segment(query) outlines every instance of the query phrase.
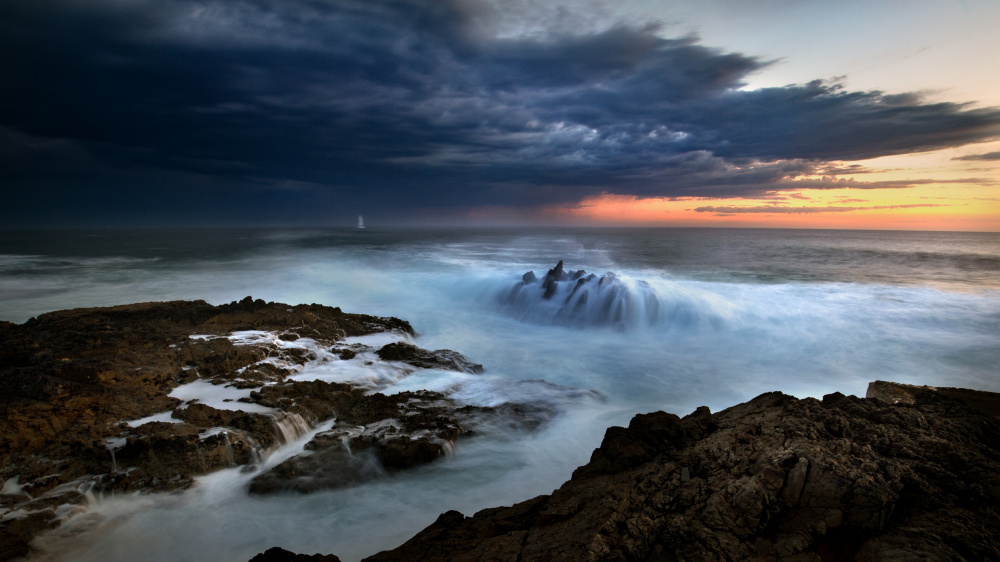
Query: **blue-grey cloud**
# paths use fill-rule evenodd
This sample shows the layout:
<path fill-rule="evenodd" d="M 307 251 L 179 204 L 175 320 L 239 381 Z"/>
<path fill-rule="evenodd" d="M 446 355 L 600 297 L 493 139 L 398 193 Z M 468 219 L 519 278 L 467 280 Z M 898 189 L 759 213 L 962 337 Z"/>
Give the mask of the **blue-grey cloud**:
<path fill-rule="evenodd" d="M 953 158 L 953 160 L 968 161 L 1000 161 L 1000 151 L 987 153 L 968 155 L 960 157 Z"/>
<path fill-rule="evenodd" d="M 137 0 L 133 1 L 9 0 L 0 5 L 0 49 L 0 73 L 8 87 L 0 89 L 0 177 L 10 193 L 5 218 L 23 223 L 75 220 L 85 212 L 111 221 L 143 216 L 156 220 L 324 222 L 331 209 L 404 215 L 414 208 L 460 209 L 485 205 L 524 207 L 570 202 L 599 193 L 670 197 L 758 196 L 776 190 L 858 187 L 906 187 L 920 182 L 834 184 L 805 178 L 818 173 L 855 173 L 832 162 L 959 146 L 1000 134 L 1000 111 L 871 92 L 852 92 L 825 81 L 752 91 L 741 90 L 748 76 L 770 62 L 706 46 L 693 37 L 668 38 L 657 24 L 614 24 L 578 32 L 559 26 L 538 34 L 496 33 L 501 6 L 470 0 Z"/>

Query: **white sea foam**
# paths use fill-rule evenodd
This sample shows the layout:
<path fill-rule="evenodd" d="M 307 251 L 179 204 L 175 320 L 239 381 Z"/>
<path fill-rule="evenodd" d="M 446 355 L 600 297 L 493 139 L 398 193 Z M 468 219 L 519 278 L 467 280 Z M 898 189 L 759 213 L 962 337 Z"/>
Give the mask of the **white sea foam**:
<path fill-rule="evenodd" d="M 216 435 L 228 433 L 228 429 L 223 427 L 214 427 L 203 431 L 199 435 L 199 439 L 203 440 Z"/>
<path fill-rule="evenodd" d="M 124 423 L 131 427 L 138 427 L 144 424 L 152 422 L 179 423 L 183 421 L 172 417 L 172 411 L 166 411 L 134 420 L 129 420 Z"/>
<path fill-rule="evenodd" d="M 458 441 L 454 455 L 390 479 L 350 489 L 306 495 L 247 496 L 248 476 L 233 468 L 199 479 L 199 487 L 174 498 L 120 498 L 102 505 L 103 514 L 135 504 L 133 515 L 117 528 L 106 527 L 90 551 L 65 555 L 65 559 L 139 558 L 152 562 L 179 559 L 247 559 L 275 544 L 299 552 L 335 553 L 347 562 L 399 544 L 449 508 L 469 513 L 551 492 L 588 458 L 609 425 L 624 425 L 635 413 L 662 409 L 683 415 L 704 404 L 716 411 L 770 390 L 815 397 L 834 391 L 861 395 L 873 379 L 1000 391 L 995 365 L 1000 364 L 1000 293 L 985 250 L 962 251 L 983 262 L 967 273 L 940 257 L 936 271 L 922 271 L 922 260 L 898 267 L 900 248 L 890 248 L 891 263 L 875 252 L 889 235 L 849 234 L 850 244 L 827 243 L 828 234 L 773 234 L 710 232 L 602 233 L 402 234 L 388 241 L 372 230 L 355 241 L 267 249 L 216 262 L 185 262 L 168 269 L 103 270 L 99 274 L 71 268 L 50 287 L 69 293 L 10 302 L 5 318 L 22 321 L 42 310 L 176 298 L 204 298 L 217 304 L 251 296 L 293 304 L 317 302 L 356 312 L 405 318 L 420 335 L 413 342 L 427 349 L 451 348 L 486 366 L 483 375 L 380 365 L 369 350 L 346 362 L 321 349 L 292 379 L 362 383 L 374 391 L 437 390 L 469 404 L 490 405 L 522 400 L 547 406 L 558 413 L 548 424 L 529 434 L 497 426 L 485 436 Z M 630 288 L 645 282 L 660 304 L 656 320 L 645 318 L 624 327 L 592 322 L 549 322 L 512 313 L 496 300 L 530 269 L 541 275 L 561 258 L 569 269 L 614 273 Z M 404 337 L 390 334 L 347 340 L 376 348 Z M 187 391 L 210 404 L 208 394 L 234 391 L 204 383 Z M 215 407 L 248 408 L 248 403 L 214 401 Z M 282 447 L 264 462 L 272 463 L 295 448 Z M 305 338 L 273 345 L 313 345 Z M 7 277 L 10 284 L 27 287 L 21 277 Z"/>
<path fill-rule="evenodd" d="M 341 360 L 333 359 L 310 366 L 293 375 L 289 376 L 287 380 L 298 381 L 306 381 L 319 380 L 330 383 L 346 383 L 366 388 L 373 391 L 380 391 L 406 377 L 411 373 L 412 369 L 402 367 L 378 361 L 374 353 L 369 352 L 360 354 L 351 360 Z"/>
<path fill-rule="evenodd" d="M 377 349 L 392 343 L 403 342 L 411 342 L 412 340 L 408 335 L 397 332 L 381 332 L 368 335 L 347 337 L 343 341 L 344 344 L 360 344 Z"/>
<path fill-rule="evenodd" d="M 312 429 L 312 425 L 300 415 L 296 413 L 291 413 L 279 412 L 271 416 L 273 425 L 277 430 L 279 444 L 285 445 L 293 443 L 306 434 Z"/>
<path fill-rule="evenodd" d="M 22 487 L 19 483 L 19 476 L 14 476 L 6 480 L 0 490 L 0 495 L 16 495 L 22 493 Z"/>
<path fill-rule="evenodd" d="M 106 445 L 109 450 L 113 451 L 122 447 L 126 444 L 126 438 L 122 437 L 111 437 L 104 440 Z"/>
<path fill-rule="evenodd" d="M 194 400 L 217 409 L 261 413 L 273 413 L 277 410 L 254 403 L 240 402 L 240 398 L 249 398 L 250 394 L 254 389 L 242 389 L 226 386 L 222 384 L 216 385 L 202 379 L 176 387 L 168 395 L 185 403 L 182 408 L 190 401 Z"/>

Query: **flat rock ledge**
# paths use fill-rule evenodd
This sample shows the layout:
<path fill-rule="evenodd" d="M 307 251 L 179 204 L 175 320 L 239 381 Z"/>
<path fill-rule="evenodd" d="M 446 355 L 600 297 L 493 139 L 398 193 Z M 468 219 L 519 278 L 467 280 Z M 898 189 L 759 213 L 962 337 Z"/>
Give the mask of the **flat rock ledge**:
<path fill-rule="evenodd" d="M 408 561 L 531 561 L 554 560 L 604 561 L 837 560 L 1000 560 L 1000 420 L 989 411 L 998 405 L 995 394 L 957 389 L 939 389 L 874 382 L 867 399 L 833 393 L 821 399 L 800 399 L 774 392 L 714 414 L 704 407 L 683 418 L 664 412 L 636 415 L 627 428 L 611 427 L 593 457 L 558 490 L 508 507 L 486 509 L 470 517 L 451 510 L 400 547 L 365 559 L 369 562 Z"/>
<path fill-rule="evenodd" d="M 497 408 L 462 407 L 438 392 L 405 392 L 389 396 L 372 392 L 373 388 L 287 378 L 307 365 L 331 361 L 351 361 L 366 365 L 381 361 L 404 376 L 421 367 L 479 373 L 483 367 L 451 350 L 426 351 L 406 342 L 376 348 L 342 341 L 348 337 L 394 331 L 404 338 L 415 335 L 409 323 L 395 318 L 345 313 L 341 309 L 316 304 L 293 306 L 249 298 L 216 307 L 202 301 L 158 302 L 47 313 L 22 324 L 0 323 L 0 561 L 29 554 L 34 537 L 85 511 L 92 495 L 115 492 L 175 492 L 190 487 L 197 476 L 233 466 L 253 471 L 272 450 L 327 423 L 306 446 L 306 451 L 255 477 L 250 493 L 304 492 L 353 485 L 434 460 L 451 452 L 455 440 L 496 417 L 529 430 L 550 418 L 555 413 L 509 403 Z M 250 395 L 222 409 L 192 400 L 184 402 L 169 395 L 178 386 L 201 381 Z"/>

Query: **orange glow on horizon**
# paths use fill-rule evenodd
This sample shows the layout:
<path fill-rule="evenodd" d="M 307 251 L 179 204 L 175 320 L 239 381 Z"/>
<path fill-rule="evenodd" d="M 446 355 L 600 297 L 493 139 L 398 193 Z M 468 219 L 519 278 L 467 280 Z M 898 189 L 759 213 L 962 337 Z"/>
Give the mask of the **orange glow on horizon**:
<path fill-rule="evenodd" d="M 586 198 L 577 205 L 547 207 L 543 213 L 561 223 L 630 226 L 689 226 L 925 230 L 1000 231 L 1000 198 L 990 201 L 982 201 L 978 198 L 960 199 L 941 193 L 926 195 L 913 193 L 909 190 L 839 190 L 835 193 L 794 193 L 776 194 L 774 200 L 722 199 L 686 199 L 676 200 L 605 194 Z"/>
<path fill-rule="evenodd" d="M 854 180 L 858 187 L 810 188 L 794 189 L 795 181 L 807 178 L 785 179 L 763 196 L 742 198 L 669 198 L 606 194 L 587 197 L 575 205 L 551 206 L 540 211 L 552 221 L 570 224 L 657 226 L 690 226 L 977 231 L 1000 231 L 1000 162 L 960 159 L 966 155 L 1000 150 L 1000 141 L 927 153 L 883 157 L 866 161 L 837 163 L 844 169 L 855 168 L 862 171 L 833 178 L 808 177 L 814 187 L 817 180 Z M 900 187 L 880 187 L 894 184 Z"/>
<path fill-rule="evenodd" d="M 554 225 L 714 227 L 865 229 L 882 230 L 928 230 L 1000 232 L 1000 161 L 990 158 L 968 158 L 979 154 L 1000 152 L 1000 140 L 931 152 L 890 156 L 863 161 L 827 163 L 834 169 L 858 171 L 831 176 L 791 177 L 778 181 L 772 190 L 756 196 L 721 198 L 706 197 L 668 198 L 605 193 L 586 197 L 576 203 L 526 209 L 500 206 L 475 209 L 467 217 L 476 223 Z"/>

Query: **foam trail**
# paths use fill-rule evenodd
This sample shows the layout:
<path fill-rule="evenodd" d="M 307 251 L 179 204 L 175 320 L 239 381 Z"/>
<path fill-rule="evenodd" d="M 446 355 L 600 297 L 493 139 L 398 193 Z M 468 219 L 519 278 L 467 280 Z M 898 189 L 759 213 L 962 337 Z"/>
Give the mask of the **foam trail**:
<path fill-rule="evenodd" d="M 249 241 L 246 253 L 202 260 L 92 265 L 57 275 L 0 272 L 0 282 L 29 289 L 39 287 L 67 292 L 8 302 L 3 319 L 21 321 L 46 310 L 173 298 L 204 299 L 216 304 L 251 296 L 293 304 L 314 302 L 370 314 L 396 316 L 412 322 L 420 348 L 457 350 L 487 368 L 484 374 L 381 369 L 372 351 L 389 340 L 346 341 L 337 345 L 366 344 L 350 362 L 316 349 L 317 359 L 289 378 L 362 384 L 376 392 L 431 389 L 476 406 L 531 401 L 557 413 L 548 424 L 525 434 L 498 424 L 479 437 L 459 441 L 452 456 L 368 486 L 304 496 L 247 497 L 245 485 L 253 475 L 233 469 L 199 479 L 199 487 L 172 498 L 118 498 L 114 506 L 132 505 L 129 518 L 83 557 L 64 549 L 63 560 L 143 559 L 152 562 L 191 558 L 245 560 L 275 544 L 297 552 L 335 553 L 348 562 L 400 544 L 450 508 L 469 513 L 551 492 L 588 458 L 609 425 L 626 425 L 634 414 L 662 409 L 682 416 L 703 404 L 715 411 L 776 389 L 802 398 L 837 391 L 861 395 L 873 378 L 1000 391 L 995 365 L 1000 364 L 1000 260 L 996 235 L 929 233 L 847 233 L 705 230 L 544 232 L 380 232 L 369 228 L 363 237 L 333 232 Z M 571 271 L 546 300 L 541 278 L 526 284 L 521 275 L 531 269 L 543 273 L 559 260 L 597 275 L 575 294 Z M 179 387 L 179 397 L 228 408 L 244 408 L 235 389 L 197 385 Z M 302 439 L 274 451 L 259 467 L 262 471 L 301 447 Z M 113 512 L 106 500 L 101 513 Z"/>
<path fill-rule="evenodd" d="M 598 278 L 593 274 L 578 278 L 570 283 L 560 283 L 546 288 L 536 281 L 529 282 L 521 281 L 499 294 L 497 300 L 501 311 L 527 321 L 541 324 L 579 326 L 610 326 L 623 329 L 656 323 L 659 319 L 660 305 L 658 295 L 649 285 L 641 281 L 630 283 L 610 272 Z"/>
<path fill-rule="evenodd" d="M 279 412 L 270 415 L 272 423 L 280 444 L 286 445 L 294 442 L 313 429 L 313 425 L 307 422 L 301 415 L 294 413 Z"/>
<path fill-rule="evenodd" d="M 515 281 L 508 278 L 497 281 L 485 281 L 496 285 L 493 294 L 494 309 L 523 321 L 536 324 L 578 327 L 604 327 L 623 331 L 640 330 L 663 324 L 678 326 L 718 325 L 722 319 L 718 309 L 718 299 L 710 294 L 702 294 L 661 280 L 656 286 L 649 280 L 608 272 L 600 276 L 580 270 L 573 272 L 565 272 L 562 260 L 540 280 L 531 270 Z"/>

